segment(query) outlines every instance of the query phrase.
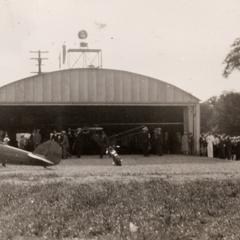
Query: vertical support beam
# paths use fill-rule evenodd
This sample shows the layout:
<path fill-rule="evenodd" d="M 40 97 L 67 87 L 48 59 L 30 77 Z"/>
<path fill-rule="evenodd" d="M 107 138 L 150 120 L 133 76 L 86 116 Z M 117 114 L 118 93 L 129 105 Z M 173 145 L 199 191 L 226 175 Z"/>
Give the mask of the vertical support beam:
<path fill-rule="evenodd" d="M 194 142 L 194 153 L 197 154 L 199 153 L 200 148 L 199 144 L 200 130 L 200 104 L 196 104 L 193 106 L 189 106 L 185 107 L 183 111 L 184 121 L 184 132 L 190 133 L 193 134 Z"/>
<path fill-rule="evenodd" d="M 194 107 L 192 106 L 188 106 L 188 127 L 187 132 L 190 133 L 194 134 Z"/>
<path fill-rule="evenodd" d="M 184 132 L 188 132 L 188 124 L 189 126 L 188 119 L 189 121 L 188 116 L 188 107 L 184 107 L 183 112 L 183 130 Z"/>
<path fill-rule="evenodd" d="M 196 154 L 199 154 L 200 148 L 199 142 L 200 134 L 200 105 L 199 103 L 194 106 L 194 150 Z"/>

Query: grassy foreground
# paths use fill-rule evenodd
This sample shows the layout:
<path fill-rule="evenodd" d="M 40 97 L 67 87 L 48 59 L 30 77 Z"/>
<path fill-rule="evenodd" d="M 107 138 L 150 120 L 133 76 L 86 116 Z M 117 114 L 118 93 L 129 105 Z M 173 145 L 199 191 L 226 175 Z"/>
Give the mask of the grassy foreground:
<path fill-rule="evenodd" d="M 28 186 L 6 183 L 0 184 L 0 239 L 119 239 L 203 239 L 240 239 L 240 181 L 201 181 L 178 184 L 169 183 L 159 179 L 144 181 L 131 181 L 127 183 L 112 181 L 99 182 L 83 184 L 60 182 Z"/>

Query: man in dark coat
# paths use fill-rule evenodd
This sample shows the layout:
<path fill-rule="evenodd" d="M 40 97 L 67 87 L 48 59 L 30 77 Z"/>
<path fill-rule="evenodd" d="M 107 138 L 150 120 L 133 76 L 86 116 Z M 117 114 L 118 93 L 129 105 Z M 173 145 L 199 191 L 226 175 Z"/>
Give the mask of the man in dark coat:
<path fill-rule="evenodd" d="M 155 150 L 155 153 L 159 156 L 161 156 L 163 152 L 163 141 L 162 132 L 161 128 L 155 128 L 154 130 L 153 139 L 154 137 L 153 141 Z"/>
<path fill-rule="evenodd" d="M 68 128 L 67 134 L 69 142 L 69 153 L 72 155 L 74 153 L 73 149 L 73 145 L 75 141 L 75 137 L 73 132 L 71 128 Z"/>
<path fill-rule="evenodd" d="M 66 133 L 66 131 L 62 131 L 62 135 L 61 133 L 62 137 L 61 140 L 61 144 L 60 144 L 62 148 L 62 158 L 64 159 L 68 158 L 69 154 L 70 156 L 69 151 L 69 141 L 68 137 Z"/>
<path fill-rule="evenodd" d="M 80 158 L 83 152 L 84 137 L 83 134 L 84 134 L 81 128 L 78 128 L 76 134 L 76 139 L 74 145 L 74 149 L 76 154 L 78 158 Z"/>
<path fill-rule="evenodd" d="M 226 152 L 225 150 L 226 156 L 226 158 L 229 160 L 231 160 L 232 156 L 232 145 L 231 140 L 229 136 L 226 136 L 225 141 L 225 146 Z"/>
<path fill-rule="evenodd" d="M 95 133 L 93 136 L 94 141 L 96 142 L 98 147 L 99 147 L 99 152 L 100 158 L 103 158 L 104 153 L 105 154 L 107 146 L 109 145 L 108 139 L 106 134 L 102 129 L 99 133 Z"/>
<path fill-rule="evenodd" d="M 42 139 L 41 132 L 40 134 L 40 129 L 34 129 L 32 135 L 33 147 L 35 150 L 37 146 L 41 143 Z"/>
<path fill-rule="evenodd" d="M 151 149 L 151 137 L 148 127 L 143 127 L 140 141 L 141 141 L 142 151 L 144 156 L 148 156 Z"/>

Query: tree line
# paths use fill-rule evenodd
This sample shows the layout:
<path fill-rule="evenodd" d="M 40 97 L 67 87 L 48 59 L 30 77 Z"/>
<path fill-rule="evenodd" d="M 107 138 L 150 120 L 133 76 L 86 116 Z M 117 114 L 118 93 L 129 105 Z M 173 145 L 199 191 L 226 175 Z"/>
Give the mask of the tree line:
<path fill-rule="evenodd" d="M 230 135 L 240 135 L 240 93 L 236 92 L 226 92 L 217 97 L 215 96 L 202 103 L 201 104 L 201 132 L 207 132 L 211 131 L 220 133 L 224 133 Z"/>
<path fill-rule="evenodd" d="M 201 103 L 201 132 L 207 132 L 212 131 L 220 133 L 225 133 L 229 135 L 240 135 L 240 92 L 225 92 L 218 96 L 214 96 L 210 98 L 205 102 Z M 226 79 L 234 70 L 240 70 L 240 38 L 236 38 L 232 44 L 229 52 L 226 56 L 223 62 L 225 66 L 224 68 L 223 75 Z"/>

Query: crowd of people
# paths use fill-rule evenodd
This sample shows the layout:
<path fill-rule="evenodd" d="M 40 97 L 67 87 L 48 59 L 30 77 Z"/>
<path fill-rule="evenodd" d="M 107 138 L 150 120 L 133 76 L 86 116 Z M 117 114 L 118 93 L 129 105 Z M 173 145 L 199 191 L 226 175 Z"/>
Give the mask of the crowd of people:
<path fill-rule="evenodd" d="M 32 151 L 42 142 L 42 136 L 40 132 L 40 129 L 33 129 L 32 133 L 16 133 L 16 137 L 14 138 L 10 138 L 7 131 L 1 130 L 0 131 L 0 142 L 2 142 L 4 144 L 9 145 L 20 148 L 20 149 Z"/>
<path fill-rule="evenodd" d="M 16 138 L 12 133 L 10 140 L 6 132 L 2 131 L 0 134 L 0 141 L 8 143 L 13 146 L 29 151 L 34 151 L 38 145 L 44 141 L 49 140 L 56 141 L 61 146 L 63 160 L 73 155 L 77 156 L 79 158 L 84 154 L 88 154 L 89 152 L 98 153 L 101 158 L 102 158 L 106 151 L 106 147 L 110 144 L 120 146 L 120 153 L 141 153 L 145 156 L 152 154 L 160 155 L 172 153 L 173 149 L 177 153 L 181 153 L 181 137 L 180 132 L 177 132 L 175 141 L 170 140 L 172 139 L 167 132 L 163 132 L 161 128 L 150 129 L 146 127 L 138 127 L 136 132 L 130 130 L 130 134 L 122 134 L 121 131 L 119 137 L 117 133 L 115 137 L 108 137 L 102 127 L 92 127 L 88 128 L 86 127 L 73 129 L 69 128 L 66 130 L 52 130 L 46 139 L 46 132 L 42 135 L 40 128 L 33 129 L 32 133 L 16 133 Z M 5 141 L 2 139 L 6 138 Z"/>
<path fill-rule="evenodd" d="M 200 155 L 202 156 L 206 156 L 212 158 L 218 158 L 232 160 L 240 160 L 240 136 L 231 136 L 224 134 L 214 134 L 210 132 L 211 133 L 201 134 L 199 141 L 200 147 Z"/>
<path fill-rule="evenodd" d="M 91 138 L 91 144 L 93 144 L 100 156 L 101 159 L 105 153 L 108 142 L 107 136 L 102 128 L 91 128 L 91 132 L 89 128 L 80 128 L 74 129 L 68 128 L 67 131 L 63 130 L 59 131 L 55 130 L 52 131 L 47 139 L 43 139 L 40 129 L 33 129 L 32 133 L 16 133 L 16 137 L 9 138 L 7 131 L 0 130 L 0 141 L 4 144 L 8 144 L 21 149 L 29 151 L 34 151 L 43 141 L 48 140 L 54 141 L 58 143 L 62 149 L 62 158 L 65 159 L 75 154 L 79 159 L 84 152 L 84 150 L 89 146 L 89 141 Z"/>
<path fill-rule="evenodd" d="M 49 135 L 48 140 L 55 141 L 62 147 L 62 158 L 65 159 L 73 155 L 77 156 L 79 158 L 86 153 L 86 148 L 93 147 L 102 159 L 106 151 L 107 146 L 117 144 L 124 148 L 124 144 L 127 144 L 130 150 L 133 139 L 139 147 L 139 154 L 140 152 L 145 156 L 152 154 L 161 155 L 170 153 L 171 144 L 174 143 L 174 149 L 176 154 L 194 155 L 194 139 L 192 133 L 185 132 L 182 134 L 178 131 L 174 136 L 175 141 L 170 141 L 168 132 L 163 132 L 161 128 L 155 128 L 150 130 L 146 127 L 141 128 L 141 130 L 134 134 L 124 136 L 119 142 L 117 139 L 109 139 L 101 126 L 94 128 L 78 128 L 74 129 L 70 128 L 60 131 L 53 130 Z M 210 132 L 209 133 L 201 134 L 199 141 L 200 149 L 199 156 L 206 156 L 212 158 L 219 158 L 233 160 L 240 160 L 240 136 L 231 136 L 224 134 L 214 134 Z M 9 144 L 25 150 L 32 151 L 37 148 L 37 146 L 43 142 L 43 138 L 40 129 L 36 128 L 30 133 L 17 133 L 16 135 L 15 144 L 13 144 L 14 140 L 10 139 L 8 133 L 0 129 L 0 141 L 4 144 Z"/>
<path fill-rule="evenodd" d="M 80 158 L 89 142 L 90 137 L 92 141 L 93 142 L 98 150 L 101 159 L 105 153 L 106 148 L 108 144 L 108 140 L 106 135 L 103 129 L 101 128 L 80 128 L 74 129 L 68 128 L 67 131 L 63 130 L 59 132 L 58 133 L 55 129 L 54 131 L 50 133 L 50 140 L 55 141 L 62 147 L 62 158 L 65 159 L 72 155 L 76 155 L 79 159 Z"/>

